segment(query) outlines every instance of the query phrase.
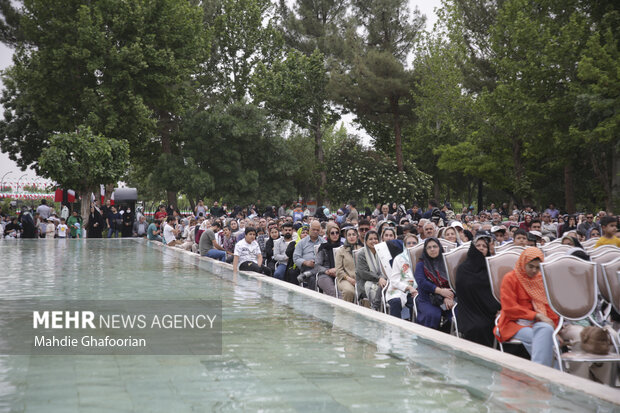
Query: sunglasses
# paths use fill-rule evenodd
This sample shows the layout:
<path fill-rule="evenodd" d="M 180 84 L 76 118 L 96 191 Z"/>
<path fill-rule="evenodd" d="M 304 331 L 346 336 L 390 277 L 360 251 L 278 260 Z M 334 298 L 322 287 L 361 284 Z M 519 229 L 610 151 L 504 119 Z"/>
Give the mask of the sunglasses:
<path fill-rule="evenodd" d="M 335 231 L 330 231 L 330 233 L 328 234 L 333 235 L 339 235 L 339 232 Z"/>

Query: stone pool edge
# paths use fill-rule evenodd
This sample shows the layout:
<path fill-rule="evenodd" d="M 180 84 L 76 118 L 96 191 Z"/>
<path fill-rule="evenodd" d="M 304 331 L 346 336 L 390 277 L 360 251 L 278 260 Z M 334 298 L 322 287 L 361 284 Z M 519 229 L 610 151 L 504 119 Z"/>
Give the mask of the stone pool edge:
<path fill-rule="evenodd" d="M 605 401 L 615 405 L 620 405 L 620 390 L 544 366 L 532 362 L 497 350 L 491 350 L 487 347 L 404 320 L 329 296 L 254 272 L 241 271 L 237 273 L 247 279 L 253 279 L 261 283 L 265 282 L 273 286 L 304 295 L 309 298 L 321 301 L 375 320 L 384 323 L 399 327 L 419 337 L 440 347 L 446 347 L 453 351 L 463 353 L 468 356 L 481 359 L 551 384 L 563 386 L 570 389 Z M 208 263 L 211 267 L 210 272 L 219 276 L 222 272 L 232 273 L 232 265 L 177 248 L 172 248 L 141 239 L 133 239 L 136 241 L 146 243 L 150 246 L 163 252 L 172 252 L 186 258 L 192 258 L 196 263 Z"/>

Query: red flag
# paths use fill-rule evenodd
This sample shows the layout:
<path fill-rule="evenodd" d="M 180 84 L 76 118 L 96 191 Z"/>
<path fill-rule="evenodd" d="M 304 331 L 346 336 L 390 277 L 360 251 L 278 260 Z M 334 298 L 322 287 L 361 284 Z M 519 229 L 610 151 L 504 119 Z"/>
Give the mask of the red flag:
<path fill-rule="evenodd" d="M 56 189 L 54 196 L 54 202 L 63 202 L 63 190 L 61 189 Z M 67 200 L 70 204 L 71 203 L 75 202 L 75 191 L 73 190 L 68 190 L 67 193 Z"/>
<path fill-rule="evenodd" d="M 61 189 L 56 189 L 55 192 L 54 198 L 54 202 L 62 202 L 63 200 L 63 190 Z"/>

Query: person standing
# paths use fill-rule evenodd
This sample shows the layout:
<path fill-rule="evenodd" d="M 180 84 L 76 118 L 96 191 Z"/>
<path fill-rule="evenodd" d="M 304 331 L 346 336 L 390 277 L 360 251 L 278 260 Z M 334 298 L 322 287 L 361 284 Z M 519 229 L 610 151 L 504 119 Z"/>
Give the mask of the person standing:
<path fill-rule="evenodd" d="M 51 209 L 47 204 L 47 203 L 46 199 L 41 199 L 41 203 L 39 207 L 38 206 L 36 211 L 39 215 L 42 221 L 44 221 L 48 219 L 50 215 L 51 211 Z"/>
<path fill-rule="evenodd" d="M 108 229 L 108 234 L 107 238 L 112 238 L 113 233 L 117 238 L 119 235 L 119 230 L 121 223 L 121 215 L 117 211 L 115 206 L 111 206 L 108 213 L 106 217 L 106 221 Z"/>
<path fill-rule="evenodd" d="M 67 221 L 67 226 L 68 226 L 70 230 L 70 234 L 71 238 L 76 238 L 78 234 L 78 229 L 81 228 L 81 219 L 78 215 L 78 212 L 74 210 L 71 215 Z M 77 225 L 75 224 L 79 224 L 79 226 Z"/>
<path fill-rule="evenodd" d="M 127 208 L 122 216 L 122 227 L 121 231 L 122 237 L 130 237 L 132 236 L 133 228 L 134 214 L 132 212 L 131 208 Z"/>
<path fill-rule="evenodd" d="M 104 227 L 105 222 L 101 212 L 97 206 L 96 203 L 92 203 L 90 207 L 90 212 L 86 226 L 88 238 L 101 238 Z"/>

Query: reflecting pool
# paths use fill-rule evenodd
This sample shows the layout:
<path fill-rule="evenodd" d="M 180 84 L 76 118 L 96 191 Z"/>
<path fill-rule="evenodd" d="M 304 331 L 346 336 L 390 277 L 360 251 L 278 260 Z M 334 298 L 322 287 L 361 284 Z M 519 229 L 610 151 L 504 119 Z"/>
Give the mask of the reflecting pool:
<path fill-rule="evenodd" d="M 491 363 L 453 353 L 400 329 L 288 290 L 241 275 L 234 278 L 229 272 L 210 273 L 193 259 L 134 240 L 0 240 L 0 299 L 149 300 L 223 300 L 223 354 L 211 356 L 0 356 L 0 411 L 53 412 L 109 412 L 132 411 L 147 412 L 224 411 L 325 411 L 329 412 L 370 411 L 442 411 L 475 412 L 560 410 L 565 411 L 613 411 L 617 407 L 585 395 L 502 368 Z"/>

